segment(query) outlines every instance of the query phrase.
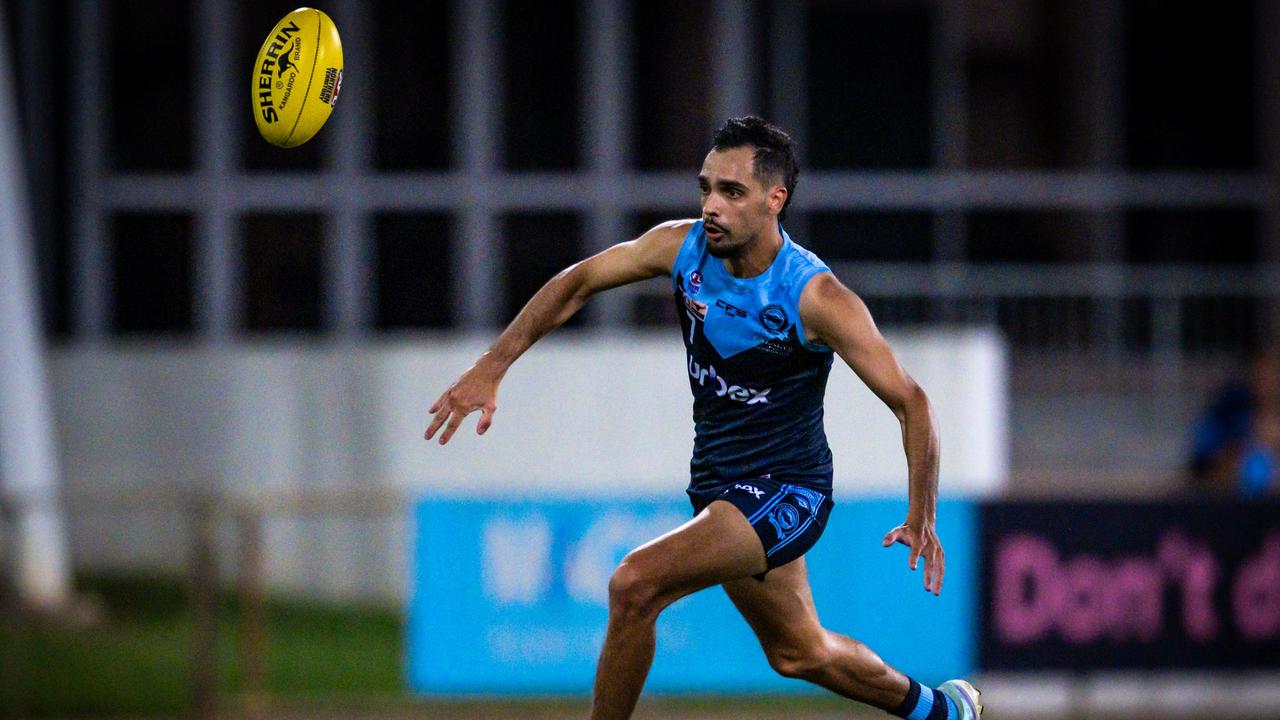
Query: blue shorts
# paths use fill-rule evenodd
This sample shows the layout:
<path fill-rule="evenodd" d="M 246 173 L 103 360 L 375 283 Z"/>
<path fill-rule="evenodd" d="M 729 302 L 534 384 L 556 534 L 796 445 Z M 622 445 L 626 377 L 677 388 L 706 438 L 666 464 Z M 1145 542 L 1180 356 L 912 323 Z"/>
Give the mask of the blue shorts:
<path fill-rule="evenodd" d="M 834 502 L 829 491 L 763 478 L 757 478 L 732 482 L 706 490 L 687 490 L 695 515 L 715 500 L 725 500 L 739 509 L 751 524 L 761 542 L 765 552 L 768 570 L 784 565 L 800 557 L 815 544 L 823 532 Z M 764 572 L 756 577 L 763 580 Z"/>

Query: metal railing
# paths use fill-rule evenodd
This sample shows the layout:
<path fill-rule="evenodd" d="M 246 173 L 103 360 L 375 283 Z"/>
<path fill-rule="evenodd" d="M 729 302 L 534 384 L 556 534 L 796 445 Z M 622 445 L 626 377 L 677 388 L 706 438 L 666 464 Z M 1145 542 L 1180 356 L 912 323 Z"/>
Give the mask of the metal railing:
<path fill-rule="evenodd" d="M 991 265 L 942 264 L 931 266 L 864 264 L 841 265 L 837 270 L 848 284 L 864 294 L 885 323 L 979 323 L 999 326 L 1016 352 L 1062 352 L 1078 354 L 1137 355 L 1176 362 L 1185 357 L 1219 353 L 1239 353 L 1268 341 L 1280 300 L 1280 266 L 1206 267 L 1135 267 L 1110 264 L 1055 266 L 1007 264 Z"/>

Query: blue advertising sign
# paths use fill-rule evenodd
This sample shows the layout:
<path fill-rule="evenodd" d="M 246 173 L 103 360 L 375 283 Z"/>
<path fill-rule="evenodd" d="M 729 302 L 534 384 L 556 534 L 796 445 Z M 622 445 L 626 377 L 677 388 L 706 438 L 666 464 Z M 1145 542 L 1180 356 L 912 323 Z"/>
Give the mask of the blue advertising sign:
<path fill-rule="evenodd" d="M 416 508 L 416 543 L 408 618 L 407 671 L 410 688 L 423 693 L 589 693 L 607 619 L 607 585 L 614 568 L 628 551 L 688 520 L 690 512 L 686 501 L 514 501 L 423 499 Z M 807 555 L 814 598 L 825 627 L 864 641 L 893 665 L 927 683 L 969 673 L 974 668 L 976 599 L 975 514 L 971 503 L 944 501 L 939 508 L 939 530 L 947 554 L 946 586 L 940 598 L 924 592 L 922 573 L 907 570 L 905 548 L 882 549 L 880 538 L 905 516 L 906 502 L 862 500 L 838 504 L 818 545 Z M 774 674 L 749 628 L 720 589 L 712 588 L 683 599 L 664 611 L 657 624 L 657 655 L 645 689 L 657 692 L 742 692 L 806 690 L 809 686 Z"/>

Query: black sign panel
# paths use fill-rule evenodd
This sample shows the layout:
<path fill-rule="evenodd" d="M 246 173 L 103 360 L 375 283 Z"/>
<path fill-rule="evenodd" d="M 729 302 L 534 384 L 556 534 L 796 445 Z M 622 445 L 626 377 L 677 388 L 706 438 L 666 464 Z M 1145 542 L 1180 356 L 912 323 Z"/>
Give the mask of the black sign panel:
<path fill-rule="evenodd" d="M 981 666 L 993 670 L 1200 668 L 1280 668 L 1280 504 L 1190 500 L 1183 502 L 1000 502 L 981 505 Z"/>

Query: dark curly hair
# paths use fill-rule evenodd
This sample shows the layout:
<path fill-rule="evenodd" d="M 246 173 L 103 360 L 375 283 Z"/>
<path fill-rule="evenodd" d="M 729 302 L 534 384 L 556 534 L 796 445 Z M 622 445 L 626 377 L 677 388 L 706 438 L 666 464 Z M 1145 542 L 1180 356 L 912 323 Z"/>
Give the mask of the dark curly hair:
<path fill-rule="evenodd" d="M 717 151 L 746 146 L 755 147 L 753 175 L 762 182 L 779 181 L 786 189 L 788 194 L 779 218 L 783 216 L 794 195 L 799 173 L 794 141 L 782 130 L 755 115 L 728 119 L 715 133 L 712 140 L 712 149 Z"/>

